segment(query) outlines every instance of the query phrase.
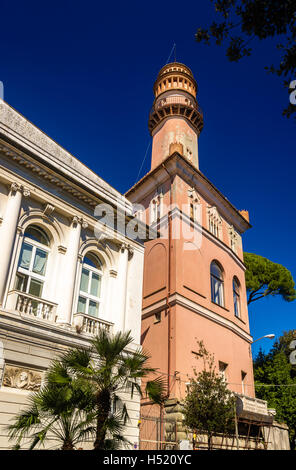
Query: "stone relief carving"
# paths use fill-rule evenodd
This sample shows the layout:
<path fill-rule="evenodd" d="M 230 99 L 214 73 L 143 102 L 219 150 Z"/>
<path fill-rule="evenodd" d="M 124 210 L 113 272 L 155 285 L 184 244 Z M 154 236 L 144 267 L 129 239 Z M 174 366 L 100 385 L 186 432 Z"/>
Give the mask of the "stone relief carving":
<path fill-rule="evenodd" d="M 4 371 L 3 386 L 20 389 L 33 391 L 37 391 L 40 389 L 42 378 L 42 373 L 40 372 L 22 368 L 13 366 L 7 366 L 6 364 Z"/>

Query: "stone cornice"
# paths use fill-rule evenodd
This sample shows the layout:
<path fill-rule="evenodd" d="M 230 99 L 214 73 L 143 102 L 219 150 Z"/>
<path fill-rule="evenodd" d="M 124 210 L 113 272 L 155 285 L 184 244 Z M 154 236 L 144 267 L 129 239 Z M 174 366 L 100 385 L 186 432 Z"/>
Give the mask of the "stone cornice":
<path fill-rule="evenodd" d="M 175 152 L 165 160 L 157 167 L 148 173 L 137 183 L 124 194 L 133 203 L 138 202 L 148 196 L 154 190 L 156 180 L 158 185 L 162 184 L 169 178 L 164 168 L 164 165 L 172 176 L 178 175 L 189 183 L 191 187 L 194 187 L 200 195 L 206 199 L 208 203 L 217 207 L 219 211 L 228 222 L 235 226 L 240 233 L 242 233 L 252 226 L 249 223 L 221 192 L 198 170 L 188 161 L 177 152 Z"/>
<path fill-rule="evenodd" d="M 199 225 L 198 223 L 191 220 L 186 213 L 175 207 L 171 212 L 172 220 L 176 218 L 180 219 L 183 223 L 185 222 L 189 225 L 193 227 L 212 242 L 228 254 L 238 265 L 244 272 L 246 268 L 244 263 L 232 249 L 223 241 L 216 237 L 204 227 Z M 165 214 L 159 221 L 156 225 L 159 225 L 159 230 L 161 235 L 161 228 L 167 226 L 168 217 Z M 161 236 L 159 239 L 161 240 Z"/>
<path fill-rule="evenodd" d="M 79 187 L 86 187 L 88 194 L 92 192 L 98 197 L 103 197 L 108 203 L 116 205 L 123 210 L 129 212 L 131 208 L 129 201 L 121 194 L 86 166 L 18 112 L 1 99 L 0 104 L 0 136 L 7 142 L 13 145 L 13 149 L 17 149 L 32 157 L 45 165 L 46 168 L 52 168 L 57 173 L 62 175 Z"/>
<path fill-rule="evenodd" d="M 18 186 L 17 189 L 22 191 L 24 195 L 28 196 L 30 191 L 44 204 L 44 213 L 56 210 L 61 211 L 67 216 L 74 217 L 77 210 L 75 206 L 62 198 L 61 195 L 52 194 L 50 191 L 43 188 L 13 173 L 10 168 L 3 167 L 3 164 L 2 167 L 5 172 L 2 176 L 3 178 L 3 183 L 10 186 L 13 184 L 13 181 L 17 176 L 19 181 L 14 184 Z M 79 193 L 77 189 L 74 190 L 70 184 L 61 180 L 49 170 L 38 165 L 26 159 L 26 154 L 21 155 L 16 151 L 10 149 L 0 141 L 0 152 L 5 149 L 4 153 L 8 152 L 8 156 L 16 160 L 19 158 L 22 160 L 22 165 L 24 165 L 35 173 L 40 174 L 46 180 L 52 183 L 68 192 L 80 201 L 85 202 L 94 210 L 97 205 L 101 203 L 107 204 L 103 201 L 96 198 L 91 199 L 90 194 Z M 98 223 L 98 227 L 104 228 L 104 225 L 94 216 L 87 214 L 88 224 L 93 227 Z M 120 217 L 123 217 L 126 224 L 131 220 L 135 219 L 135 216 L 124 214 Z M 108 238 L 112 238 L 116 232 L 107 227 Z M 145 229 L 147 234 L 147 240 L 149 235 L 149 228 L 146 224 L 139 222 Z M 57 203 L 58 199 L 62 204 L 64 206 L 71 207 L 71 210 L 68 210 Z M 116 237 L 120 240 L 124 240 L 121 234 L 117 233 Z M 135 239 L 130 243 L 139 244 Z M 119 210 L 116 206 L 114 208 L 115 213 Z M 22 184 L 25 181 L 26 186 Z M 30 188 L 26 187 L 30 184 Z"/>
<path fill-rule="evenodd" d="M 58 176 L 54 173 L 50 169 L 39 163 L 33 162 L 30 157 L 25 154 L 19 150 L 13 149 L 7 144 L 0 140 L 0 149 L 7 157 L 12 158 L 12 160 L 20 165 L 25 167 L 45 180 L 50 182 L 67 192 L 79 200 L 94 208 L 98 204 L 103 201 L 83 191 L 76 187 L 71 183 L 67 182 L 65 178 Z"/>
<path fill-rule="evenodd" d="M 35 342 L 41 341 L 49 344 L 49 347 L 53 343 L 70 347 L 77 346 L 88 346 L 91 342 L 86 338 L 79 336 L 74 328 L 68 328 L 47 322 L 34 319 L 27 319 L 20 315 L 9 312 L 1 309 L 0 328 L 0 336 L 5 332 L 6 338 L 10 333 L 13 339 L 15 338 L 15 334 L 33 337 Z"/>
<path fill-rule="evenodd" d="M 182 294 L 175 293 L 169 297 L 168 301 L 169 301 L 170 306 L 177 305 L 181 306 L 190 310 L 230 330 L 251 344 L 253 340 L 252 336 L 247 332 L 239 326 L 232 321 L 216 313 L 181 295 Z M 143 309 L 142 314 L 142 320 L 162 310 L 166 307 L 167 303 L 167 299 L 164 299 L 152 305 Z"/>

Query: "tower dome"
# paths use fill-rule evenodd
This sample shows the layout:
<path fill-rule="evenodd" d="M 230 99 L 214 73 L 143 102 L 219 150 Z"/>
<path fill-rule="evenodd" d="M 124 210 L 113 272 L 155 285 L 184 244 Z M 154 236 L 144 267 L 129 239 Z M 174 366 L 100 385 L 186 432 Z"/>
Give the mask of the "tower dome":
<path fill-rule="evenodd" d="M 192 72 L 189 67 L 181 63 L 175 62 L 166 65 L 161 69 L 153 87 L 155 99 L 150 113 L 148 126 L 149 130 L 152 135 L 159 124 L 169 116 L 183 116 L 193 127 L 199 135 L 203 127 L 203 117 L 202 112 L 197 103 L 196 99 L 197 89 L 197 85 Z"/>

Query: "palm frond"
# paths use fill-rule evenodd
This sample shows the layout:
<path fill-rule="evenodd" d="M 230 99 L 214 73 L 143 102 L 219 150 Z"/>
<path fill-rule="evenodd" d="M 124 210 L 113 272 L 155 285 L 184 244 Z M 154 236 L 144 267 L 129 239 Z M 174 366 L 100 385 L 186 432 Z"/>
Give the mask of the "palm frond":
<path fill-rule="evenodd" d="M 157 377 L 156 379 L 147 381 L 145 388 L 146 393 L 153 402 L 157 404 L 162 404 L 165 400 L 167 395 L 166 390 L 166 382 L 164 378 L 165 377 Z"/>

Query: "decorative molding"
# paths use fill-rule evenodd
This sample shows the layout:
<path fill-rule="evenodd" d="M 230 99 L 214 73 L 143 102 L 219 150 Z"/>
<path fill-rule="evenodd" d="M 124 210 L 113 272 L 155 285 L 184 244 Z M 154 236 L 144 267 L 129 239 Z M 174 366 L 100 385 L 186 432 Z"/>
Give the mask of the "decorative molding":
<path fill-rule="evenodd" d="M 230 246 L 231 250 L 237 253 L 238 242 L 239 240 L 239 236 L 233 226 L 234 225 L 229 225 L 228 230 L 230 242 Z"/>
<path fill-rule="evenodd" d="M 40 372 L 25 368 L 5 365 L 3 380 L 3 386 L 25 390 L 36 391 L 40 390 L 42 379 L 42 373 Z"/>
<path fill-rule="evenodd" d="M 65 254 L 67 252 L 67 248 L 61 245 L 59 245 L 58 248 L 58 252 L 62 254 Z"/>
<path fill-rule="evenodd" d="M 189 189 L 188 190 L 188 196 L 192 201 L 193 202 L 200 204 L 201 202 L 200 197 L 199 195 L 194 187 L 193 187 Z"/>
<path fill-rule="evenodd" d="M 55 210 L 55 206 L 54 206 L 50 204 L 46 204 L 43 210 L 43 214 L 47 216 L 50 216 Z"/>
<path fill-rule="evenodd" d="M 130 257 L 134 254 L 134 250 L 130 245 L 126 243 L 122 243 L 120 249 L 121 252 L 125 252 L 123 251 L 128 250 L 128 254 Z"/>
<path fill-rule="evenodd" d="M 78 216 L 74 216 L 72 220 L 72 224 L 74 225 L 81 224 L 82 228 L 85 229 L 88 227 L 88 223 L 83 218 Z"/>
<path fill-rule="evenodd" d="M 24 197 L 29 197 L 31 193 L 30 189 L 25 187 L 22 187 L 22 193 Z"/>
<path fill-rule="evenodd" d="M 14 193 L 18 191 L 21 191 L 24 197 L 29 197 L 31 193 L 31 191 L 29 188 L 25 187 L 22 185 L 16 182 L 12 182 L 10 185 L 10 190 L 13 194 Z"/>
<path fill-rule="evenodd" d="M 117 270 L 113 269 L 110 269 L 109 272 L 110 277 L 115 278 L 116 278 L 118 273 L 117 274 Z"/>
<path fill-rule="evenodd" d="M 58 187 L 68 192 L 78 199 L 82 200 L 90 206 L 94 208 L 98 203 L 98 198 L 94 199 L 93 197 L 88 194 L 81 192 L 76 189 L 71 185 L 65 181 L 60 178 L 56 177 L 48 170 L 42 166 L 42 167 L 37 164 L 30 161 L 25 154 L 19 155 L 16 151 L 12 151 L 5 146 L 0 144 L 0 149 L 7 155 L 9 154 L 15 162 L 25 167 L 41 177 L 47 181 L 49 181 L 54 184 Z M 19 187 L 15 190 L 20 189 Z M 12 184 L 17 184 L 16 182 Z"/>
<path fill-rule="evenodd" d="M 14 182 L 12 183 L 11 183 L 10 187 L 10 191 L 13 192 L 17 192 L 15 191 L 21 190 L 21 185 L 17 184 L 19 183 Z"/>

